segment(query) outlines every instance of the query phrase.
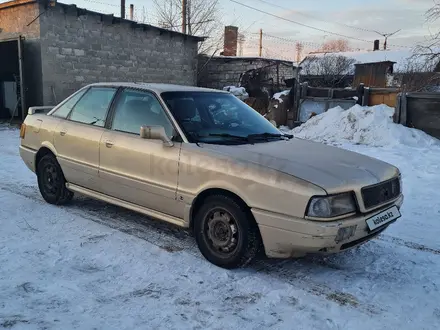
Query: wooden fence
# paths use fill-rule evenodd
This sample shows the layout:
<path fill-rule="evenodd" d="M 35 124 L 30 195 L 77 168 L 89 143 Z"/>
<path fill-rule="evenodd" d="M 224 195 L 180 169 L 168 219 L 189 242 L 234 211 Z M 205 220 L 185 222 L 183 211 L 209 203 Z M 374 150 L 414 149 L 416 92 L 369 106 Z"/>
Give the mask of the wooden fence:
<path fill-rule="evenodd" d="M 282 102 L 275 100 L 271 100 L 266 117 L 270 120 L 274 120 L 279 125 L 286 125 L 290 127 L 294 127 L 306 121 L 313 113 L 318 114 L 325 112 L 329 109 L 338 106 L 344 109 L 348 109 L 356 104 L 367 106 L 385 104 L 392 107 L 396 106 L 400 90 L 393 88 L 368 88 L 361 84 L 356 89 L 346 88 L 319 88 L 311 87 L 306 83 L 302 83 L 293 88 L 290 93 L 282 98 Z"/>
<path fill-rule="evenodd" d="M 440 138 L 440 93 L 433 93 L 413 92 L 411 93 L 402 93 L 398 95 L 396 106 L 397 122 L 407 126 L 419 129 L 435 137 Z"/>

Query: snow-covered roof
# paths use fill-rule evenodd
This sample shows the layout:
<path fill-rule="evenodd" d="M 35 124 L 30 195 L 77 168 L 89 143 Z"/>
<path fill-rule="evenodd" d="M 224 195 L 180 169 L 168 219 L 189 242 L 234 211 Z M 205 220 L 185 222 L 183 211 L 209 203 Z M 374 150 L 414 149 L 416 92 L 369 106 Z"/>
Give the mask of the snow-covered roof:
<path fill-rule="evenodd" d="M 397 50 L 389 50 L 367 51 L 336 52 L 322 53 L 314 53 L 310 54 L 301 62 L 301 66 L 305 65 L 310 61 L 317 58 L 328 56 L 342 56 L 353 59 L 357 62 L 354 64 L 361 64 L 374 63 L 388 61 L 395 62 L 394 67 L 394 71 L 399 72 L 406 72 L 410 66 L 415 72 L 416 71 L 431 71 L 432 67 L 426 64 L 428 58 L 421 56 L 413 56 L 415 55 L 412 49 L 401 49 Z M 414 70 L 415 66 L 418 70 Z"/>

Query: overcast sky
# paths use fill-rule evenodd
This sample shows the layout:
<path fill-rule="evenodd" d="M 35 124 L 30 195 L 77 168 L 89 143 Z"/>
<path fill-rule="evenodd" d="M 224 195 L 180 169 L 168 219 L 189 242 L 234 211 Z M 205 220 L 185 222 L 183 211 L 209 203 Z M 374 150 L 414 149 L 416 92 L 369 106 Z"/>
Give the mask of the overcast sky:
<path fill-rule="evenodd" d="M 313 50 L 326 40 L 339 38 L 329 32 L 370 41 L 366 42 L 350 39 L 350 46 L 356 49 L 372 49 L 372 40 L 379 38 L 383 43 L 383 37 L 368 30 L 376 30 L 386 34 L 401 29 L 399 33 L 389 39 L 390 48 L 398 46 L 413 46 L 422 42 L 428 37 L 431 31 L 436 31 L 436 26 L 426 24 L 424 14 L 433 4 L 433 0 L 260 0 L 236 0 L 239 2 L 287 19 L 328 31 L 324 32 L 311 29 L 244 7 L 229 0 L 219 0 L 222 21 L 224 25 L 237 25 L 245 35 L 246 39 L 244 54 L 249 55 L 257 55 L 258 49 L 258 31 L 262 27 L 264 35 L 264 51 L 266 55 L 285 57 L 294 52 L 294 41 L 300 41 L 306 43 L 306 50 Z M 92 10 L 120 15 L 119 0 L 62 0 L 66 3 L 75 3 L 78 7 L 82 7 Z M 157 18 L 152 0 L 126 0 L 126 5 L 133 3 L 135 7 L 135 15 L 139 17 L 144 11 L 147 16 L 148 23 L 156 24 Z M 273 38 L 280 37 L 292 40 L 292 42 Z M 354 29 L 345 25 L 359 28 Z"/>

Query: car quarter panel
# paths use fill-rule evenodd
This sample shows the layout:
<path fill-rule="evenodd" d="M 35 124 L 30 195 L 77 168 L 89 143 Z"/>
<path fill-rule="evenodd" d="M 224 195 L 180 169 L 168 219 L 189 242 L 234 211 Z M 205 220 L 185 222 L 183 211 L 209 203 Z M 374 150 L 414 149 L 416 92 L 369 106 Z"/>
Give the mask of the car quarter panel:
<path fill-rule="evenodd" d="M 28 115 L 24 123 L 26 126 L 25 137 L 21 140 L 20 153 L 27 166 L 33 171 L 35 172 L 36 168 L 36 153 L 43 147 L 47 148 L 57 155 L 57 151 L 53 144 L 53 137 L 55 130 L 59 123 L 60 119 L 42 114 L 35 114 L 31 115 Z"/>
<path fill-rule="evenodd" d="M 326 194 L 324 190 L 308 182 L 260 165 L 237 160 L 213 152 L 209 149 L 192 144 L 183 144 L 181 151 L 179 170 L 178 197 L 191 205 L 195 197 L 207 189 L 216 188 L 224 189 L 236 194 L 246 202 L 249 207 L 303 218 L 310 196 Z"/>

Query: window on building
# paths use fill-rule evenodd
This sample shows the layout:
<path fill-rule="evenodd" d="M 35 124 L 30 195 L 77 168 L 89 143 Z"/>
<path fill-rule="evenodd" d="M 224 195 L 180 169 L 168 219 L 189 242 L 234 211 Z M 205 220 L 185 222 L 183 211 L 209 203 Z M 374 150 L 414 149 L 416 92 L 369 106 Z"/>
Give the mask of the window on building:
<path fill-rule="evenodd" d="M 70 115 L 70 120 L 78 122 L 92 125 L 96 126 L 103 127 L 105 123 L 107 113 L 112 100 L 117 90 L 116 88 L 96 87 L 91 87 L 87 92 L 78 102 L 74 107 Z"/>

